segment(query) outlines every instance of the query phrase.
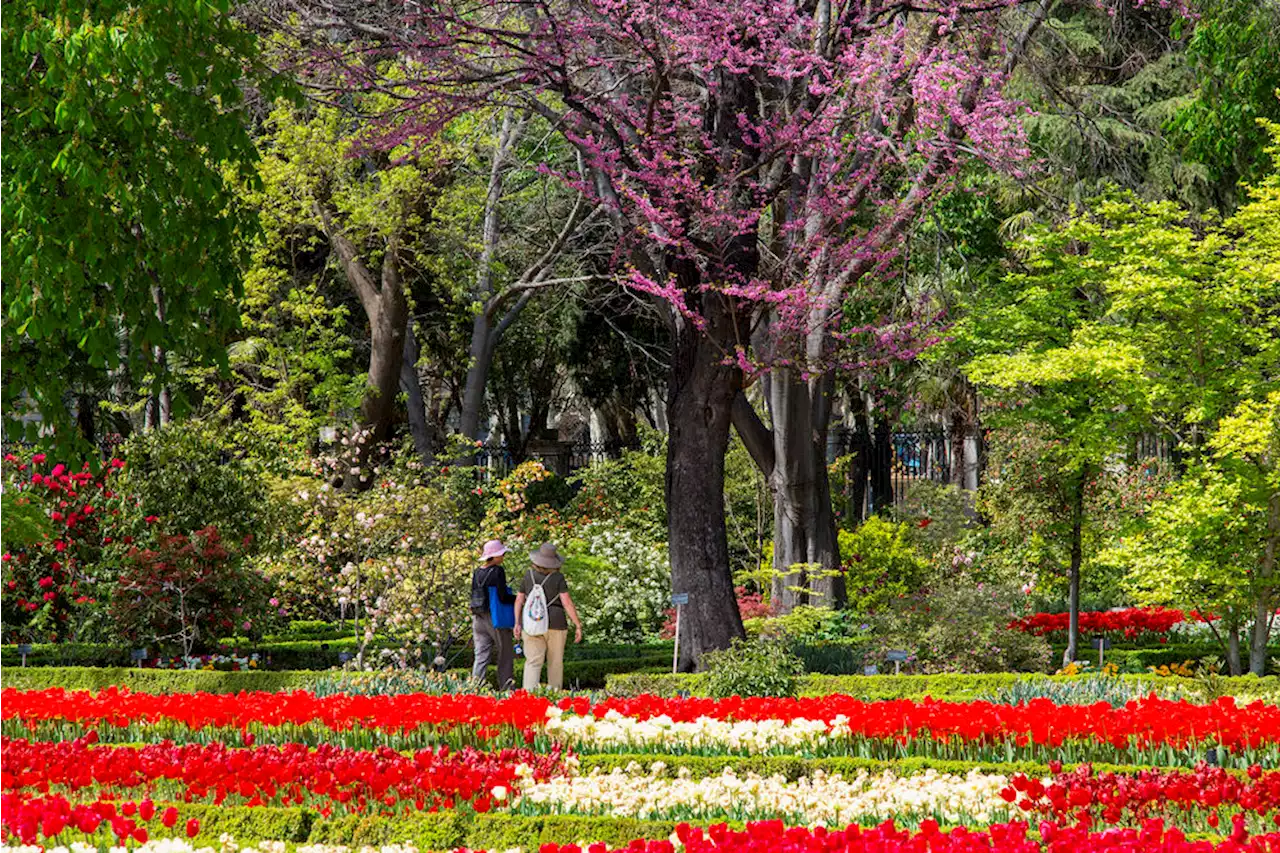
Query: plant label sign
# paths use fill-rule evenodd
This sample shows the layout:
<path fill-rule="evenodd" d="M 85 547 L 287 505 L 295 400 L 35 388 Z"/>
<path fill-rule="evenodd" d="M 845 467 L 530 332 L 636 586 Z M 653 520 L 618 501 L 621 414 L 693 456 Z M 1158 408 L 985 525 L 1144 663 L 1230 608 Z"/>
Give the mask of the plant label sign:
<path fill-rule="evenodd" d="M 886 652 L 886 660 L 890 662 L 904 662 L 908 660 L 910 654 L 906 651 L 898 650 L 890 650 Z"/>
<path fill-rule="evenodd" d="M 144 661 L 148 656 L 148 651 L 145 647 L 141 649 L 135 649 L 131 651 L 131 659 L 136 662 L 137 666 L 141 668 L 143 659 Z"/>
<path fill-rule="evenodd" d="M 689 592 L 683 592 L 679 593 L 673 592 L 671 598 L 672 603 L 676 610 L 675 639 L 673 651 L 673 658 L 672 673 L 678 672 L 679 653 L 680 641 L 680 628 L 682 607 L 688 603 L 689 599 Z"/>
<path fill-rule="evenodd" d="M 1102 637 L 1097 637 L 1092 639 L 1092 648 L 1099 650 L 1110 650 L 1112 646 L 1112 642 L 1110 638 Z"/>
<path fill-rule="evenodd" d="M 873 676 L 878 674 L 878 667 L 875 665 L 869 665 L 864 667 L 864 675 Z"/>
<path fill-rule="evenodd" d="M 32 651 L 32 646 L 29 644 L 18 644 L 18 651 L 22 659 L 22 667 L 26 667 L 26 661 L 27 657 Z"/>

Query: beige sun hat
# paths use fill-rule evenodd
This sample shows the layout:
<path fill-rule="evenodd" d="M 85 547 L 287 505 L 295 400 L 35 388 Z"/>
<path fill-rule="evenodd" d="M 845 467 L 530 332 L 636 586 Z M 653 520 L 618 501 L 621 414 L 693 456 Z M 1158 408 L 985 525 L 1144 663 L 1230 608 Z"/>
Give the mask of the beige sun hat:
<path fill-rule="evenodd" d="M 564 559 L 558 552 L 554 543 L 546 542 L 529 555 L 530 561 L 537 567 L 552 570 L 558 569 L 564 564 Z"/>

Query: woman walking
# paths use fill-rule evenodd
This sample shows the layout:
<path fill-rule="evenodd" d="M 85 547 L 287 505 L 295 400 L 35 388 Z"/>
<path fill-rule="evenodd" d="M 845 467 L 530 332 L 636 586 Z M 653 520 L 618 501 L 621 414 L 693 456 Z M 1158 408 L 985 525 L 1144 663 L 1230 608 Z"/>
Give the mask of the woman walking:
<path fill-rule="evenodd" d="M 529 556 L 533 567 L 524 574 L 515 605 L 515 638 L 523 641 L 526 660 L 524 667 L 522 687 L 528 692 L 538 688 L 544 661 L 547 669 L 547 685 L 554 689 L 562 689 L 564 653 L 569 620 L 575 625 L 575 642 L 582 642 L 582 628 L 580 619 L 569 593 L 567 581 L 559 570 L 564 562 L 553 543 L 545 543 Z"/>
<path fill-rule="evenodd" d="M 472 680 L 483 681 L 496 649 L 497 681 L 499 690 L 508 690 L 513 686 L 514 648 L 512 637 L 513 622 L 503 618 L 502 605 L 514 605 L 517 600 L 507 585 L 505 571 L 502 566 L 506 549 L 500 540 L 491 540 L 484 545 L 482 556 L 483 564 L 474 570 L 471 582 L 470 603 L 473 626 L 474 658 Z"/>

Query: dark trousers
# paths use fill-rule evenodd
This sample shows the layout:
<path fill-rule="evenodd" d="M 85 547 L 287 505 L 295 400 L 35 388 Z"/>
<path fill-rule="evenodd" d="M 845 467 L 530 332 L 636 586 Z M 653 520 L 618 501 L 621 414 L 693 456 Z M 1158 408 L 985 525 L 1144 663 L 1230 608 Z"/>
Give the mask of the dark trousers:
<path fill-rule="evenodd" d="M 499 690 L 510 690 L 513 685 L 514 649 L 511 629 L 502 629 L 494 628 L 489 613 L 472 613 L 473 627 L 474 659 L 472 678 L 478 681 L 484 680 L 487 665 L 496 661 Z"/>

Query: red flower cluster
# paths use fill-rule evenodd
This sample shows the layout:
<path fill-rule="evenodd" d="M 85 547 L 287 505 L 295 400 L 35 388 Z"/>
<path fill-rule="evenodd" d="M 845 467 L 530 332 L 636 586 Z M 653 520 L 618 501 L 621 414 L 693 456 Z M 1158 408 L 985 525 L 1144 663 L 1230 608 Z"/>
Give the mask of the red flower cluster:
<path fill-rule="evenodd" d="M 0 799 L 0 835 L 6 840 L 15 837 L 24 845 L 35 845 L 41 837 L 50 839 L 69 829 L 93 836 L 105 822 L 121 845 L 131 840 L 142 844 L 147 842 L 149 834 L 144 824 L 152 821 L 156 815 L 155 804 L 150 800 L 123 803 L 119 810 L 114 802 L 102 800 L 86 804 L 73 804 L 60 795 L 32 798 L 22 794 L 6 793 Z M 178 809 L 169 806 L 160 815 L 160 821 L 166 829 L 172 829 L 178 821 Z M 186 834 L 190 839 L 199 834 L 199 820 L 189 819 L 184 826 Z"/>
<path fill-rule="evenodd" d="M 1087 633 L 1110 635 L 1132 639 L 1145 635 L 1164 635 L 1175 626 L 1187 621 L 1211 621 L 1217 618 L 1215 615 L 1162 607 L 1140 607 L 1108 611 L 1085 611 L 1079 613 L 1080 630 Z M 1068 631 L 1069 613 L 1037 613 L 1012 621 L 1008 627 L 1038 636 Z"/>
<path fill-rule="evenodd" d="M 1002 794 L 1004 799 L 1029 812 L 1034 811 L 1056 820 L 1072 817 L 1091 822 L 1095 813 L 1109 824 L 1168 816 L 1189 809 L 1214 810 L 1208 817 L 1209 826 L 1217 827 L 1219 821 L 1216 809 L 1225 807 L 1264 816 L 1280 809 L 1280 772 L 1264 771 L 1257 765 L 1251 766 L 1245 779 L 1220 768 L 1201 763 L 1192 771 L 1148 769 L 1133 774 L 1095 773 L 1089 765 L 1083 765 L 1068 773 L 1058 773 L 1048 786 L 1039 780 L 1016 774 Z M 1272 818 L 1280 826 L 1280 813 Z"/>
<path fill-rule="evenodd" d="M 843 829 L 785 827 L 781 821 L 750 823 L 742 830 L 733 830 L 722 824 L 705 829 L 682 824 L 675 829 L 685 853 L 883 853 L 1247 853 L 1275 853 L 1280 850 L 1280 832 L 1251 836 L 1237 825 L 1229 838 L 1216 844 L 1205 841 L 1190 841 L 1178 828 L 1166 828 L 1160 820 L 1147 821 L 1140 829 L 1114 829 L 1098 834 L 1081 825 L 1061 826 L 1046 821 L 1040 824 L 1041 842 L 1028 836 L 1028 825 L 1020 821 L 994 825 L 982 831 L 960 827 L 942 832 L 937 823 L 928 819 L 914 832 L 898 828 L 890 821 L 868 830 L 854 826 Z M 628 846 L 612 850 L 605 844 L 589 844 L 585 853 L 675 853 L 671 840 L 633 840 Z M 543 844 L 538 853 L 584 853 L 577 844 Z"/>
<path fill-rule="evenodd" d="M 3 567 L 3 620 L 7 632 L 19 631 L 12 639 L 35 639 L 20 632 L 44 610 L 48 634 L 40 639 L 66 639 L 71 613 L 77 608 L 97 603 L 81 569 L 97 560 L 97 553 L 111 539 L 102 535 L 103 516 L 112 514 L 107 503 L 116 496 L 110 486 L 111 475 L 125 465 L 115 458 L 99 476 L 91 473 L 86 462 L 83 470 L 73 473 L 63 464 L 48 466 L 44 454 L 34 454 L 28 463 L 10 452 L 3 457 L 5 488 L 17 494 L 17 502 L 40 508 L 50 523 L 47 539 L 28 547 L 4 552 L 0 557 Z"/>
<path fill-rule="evenodd" d="M 74 792 L 82 789 L 118 791 L 135 787 L 187 802 L 209 800 L 214 804 L 301 806 L 317 798 L 326 801 L 320 811 L 385 812 L 449 809 L 466 802 L 482 813 L 491 807 L 490 792 L 494 786 L 517 787 L 516 766 L 526 763 L 538 780 L 547 778 L 560 767 L 560 754 L 539 755 L 527 750 L 475 751 L 423 750 L 409 756 L 384 747 L 371 752 L 343 749 L 323 743 L 313 749 L 301 744 L 233 749 L 220 743 L 177 745 L 167 743 L 137 747 L 91 746 L 93 738 L 51 743 L 4 739 L 4 765 L 0 780 L 5 791 L 32 788 L 46 794 L 53 785 Z"/>

